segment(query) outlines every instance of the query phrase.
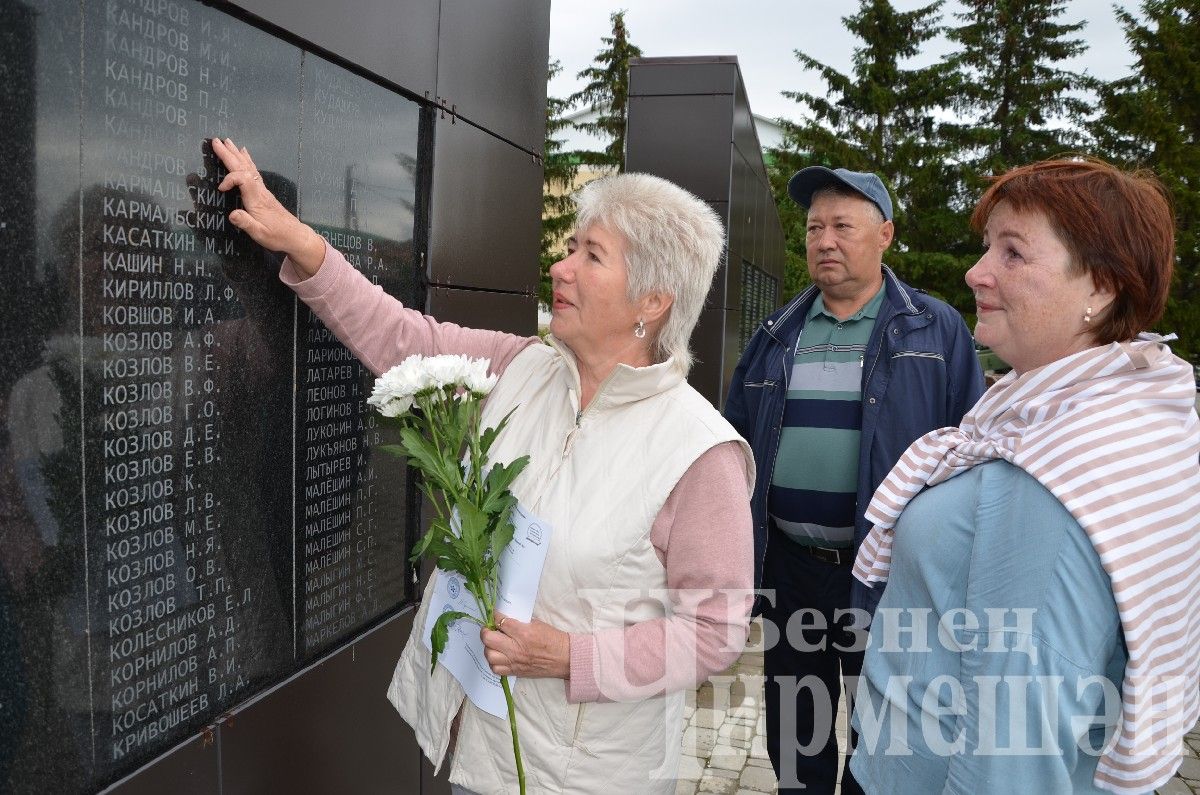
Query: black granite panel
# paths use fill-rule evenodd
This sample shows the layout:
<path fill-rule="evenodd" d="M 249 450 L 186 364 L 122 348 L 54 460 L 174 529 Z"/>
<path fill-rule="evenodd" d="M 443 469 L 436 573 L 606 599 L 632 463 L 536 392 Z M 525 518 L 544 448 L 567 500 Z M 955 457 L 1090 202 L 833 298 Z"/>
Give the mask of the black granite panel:
<path fill-rule="evenodd" d="M 537 317 L 537 301 L 534 295 L 432 287 L 429 291 L 427 312 L 442 322 L 451 322 L 468 327 L 492 329 L 520 335 L 532 335 L 536 333 Z"/>
<path fill-rule="evenodd" d="M 237 196 L 215 190 L 222 175 L 206 139 L 228 135 L 251 148 L 266 184 L 291 208 L 303 201 L 304 215 L 390 293 L 421 306 L 420 257 L 427 217 L 431 115 L 406 98 L 312 56 L 217 9 L 189 0 L 0 0 L 0 91 L 7 136 L 0 157 L 0 241 L 8 288 L 0 293 L 0 671 L 0 792 L 85 792 L 112 782 L 211 724 L 217 716 L 293 672 L 318 649 L 377 621 L 413 597 L 406 560 L 411 523 L 404 465 L 373 455 L 381 436 L 361 406 L 369 380 L 276 279 L 279 258 L 254 246 L 226 220 Z M 213 791 L 215 750 L 194 739 L 120 787 L 125 791 Z M 327 486 L 335 471 L 354 483 L 342 496 Z"/>
<path fill-rule="evenodd" d="M 721 349 L 723 334 L 722 323 L 724 318 L 725 310 L 720 306 L 710 303 L 704 306 L 690 342 L 694 357 L 694 364 L 688 378 L 690 384 L 715 405 L 720 398 L 721 369 L 723 356 Z"/>
<path fill-rule="evenodd" d="M 708 58 L 644 58 L 631 60 L 629 74 L 629 96 L 706 94 L 733 94 L 738 77 L 737 59 L 732 56 L 716 56 Z"/>
<path fill-rule="evenodd" d="M 380 443 L 397 441 L 386 437 L 375 414 L 364 404 L 375 378 L 306 307 L 301 307 L 297 334 L 296 459 L 296 515 L 297 655 L 308 659 L 403 602 L 408 589 L 407 474 L 403 462 L 378 451 Z M 303 73 L 304 105 L 300 186 L 302 219 L 314 226 L 363 273 L 405 304 L 420 306 L 422 299 L 418 258 L 414 253 L 422 116 L 419 106 L 313 55 L 305 55 Z"/>
<path fill-rule="evenodd" d="M 767 268 L 767 249 L 768 244 L 767 231 L 770 216 L 775 210 L 773 196 L 766 185 L 759 182 L 756 186 L 755 239 L 755 251 L 752 261 L 760 267 Z"/>
<path fill-rule="evenodd" d="M 79 181 L 79 10 L 50 0 L 0 0 L 0 99 L 3 103 L 6 144 L 0 151 L 0 254 L 6 282 L 0 294 L 0 553 L 0 727 L 0 792 L 43 792 L 80 789 L 92 778 L 92 739 L 87 668 L 88 601 L 84 583 L 85 549 L 80 507 L 82 443 L 79 416 L 79 274 L 76 255 Z"/>
<path fill-rule="evenodd" d="M 420 795 L 451 795 L 452 790 L 449 781 L 450 765 L 443 765 L 439 774 L 435 774 L 433 765 L 422 755 L 421 764 Z"/>
<path fill-rule="evenodd" d="M 722 327 L 724 334 L 722 349 L 721 376 L 717 390 L 720 400 L 714 400 L 714 404 L 720 409 L 724 406 L 725 399 L 729 391 L 729 387 L 741 353 L 739 345 L 740 337 L 740 330 L 744 327 L 741 312 L 735 308 L 725 312 Z"/>
<path fill-rule="evenodd" d="M 431 205 L 428 273 L 430 282 L 445 285 L 534 293 L 538 284 L 537 254 L 539 242 L 543 168 L 531 155 L 466 123 L 452 123 L 448 117 L 437 120 Z"/>
<path fill-rule="evenodd" d="M 726 309 L 737 304 L 739 291 L 743 288 L 738 273 L 738 263 L 752 242 L 746 231 L 745 206 L 745 165 L 734 150 L 734 155 L 730 161 L 730 202 L 720 206 L 727 208 L 726 225 L 728 237 L 726 246 L 727 258 L 725 264 L 718 273 L 712 290 L 708 295 L 708 303 Z M 726 150 L 733 151 L 731 147 Z"/>
<path fill-rule="evenodd" d="M 759 180 L 764 183 L 768 180 L 762 157 L 762 151 L 748 98 L 743 85 L 739 79 L 734 95 L 733 136 L 734 144 L 743 152 L 748 164 Z"/>
<path fill-rule="evenodd" d="M 743 238 L 743 224 L 735 217 L 729 214 L 741 204 L 737 199 L 740 183 L 739 174 L 740 165 L 735 158 L 731 165 L 731 197 L 735 200 L 720 205 L 725 213 L 722 218 L 726 228 L 727 244 L 726 249 L 730 257 L 739 256 L 745 245 Z M 737 290 L 736 285 L 731 285 L 730 280 L 736 273 L 736 262 L 732 265 L 724 265 L 717 275 L 714 285 L 707 298 L 708 302 L 717 304 L 728 307 L 730 290 Z"/>
<path fill-rule="evenodd" d="M 737 226 L 740 245 L 737 259 L 731 263 L 727 276 L 724 309 L 737 308 L 741 298 L 742 283 L 740 271 L 742 259 L 752 258 L 755 241 L 754 233 L 755 219 L 754 191 L 755 187 L 751 168 L 735 147 L 730 147 L 732 163 L 733 183 L 731 194 L 735 198 L 730 207 L 730 223 Z"/>
<path fill-rule="evenodd" d="M 433 97 L 437 88 L 438 60 L 439 3 L 434 0 L 344 0 L 337 2 L 295 2 L 291 0 L 232 0 L 232 5 L 239 6 L 259 17 L 418 95 Z"/>
<path fill-rule="evenodd" d="M 81 396 L 82 415 L 70 424 L 82 431 L 82 501 L 90 645 L 82 637 L 69 649 L 82 655 L 74 669 L 90 679 L 92 754 L 99 781 L 147 758 L 292 667 L 292 536 L 289 450 L 282 443 L 291 428 L 292 299 L 271 275 L 275 264 L 226 222 L 233 198 L 216 192 L 216 161 L 200 142 L 213 135 L 231 135 L 251 144 L 268 184 L 295 206 L 300 52 L 213 9 L 193 3 L 110 0 L 83 4 L 81 192 L 70 202 L 81 267 L 78 345 L 85 361 L 65 392 Z"/>
<path fill-rule="evenodd" d="M 717 214 L 722 223 L 726 237 L 725 251 L 705 299 L 705 304 L 725 305 L 726 286 L 728 279 L 728 258 L 730 250 L 736 250 L 739 243 L 737 236 L 738 230 L 730 227 L 728 215 L 729 204 L 725 202 L 706 202 Z"/>
<path fill-rule="evenodd" d="M 769 206 L 767 232 L 766 265 L 768 272 L 776 276 L 779 280 L 782 290 L 785 264 L 785 241 L 777 207 L 774 202 L 773 195 L 768 194 Z M 781 293 L 776 298 L 777 306 L 791 297 Z"/>
<path fill-rule="evenodd" d="M 165 792 L 174 795 L 210 795 L 220 791 L 218 736 L 215 731 L 193 736 L 170 751 L 124 779 L 104 790 L 100 795 L 160 795 Z"/>
<path fill-rule="evenodd" d="M 741 319 L 734 350 L 740 355 L 764 319 L 775 310 L 780 280 L 763 269 L 748 261 L 743 261 L 741 265 L 742 297 L 738 308 Z"/>
<path fill-rule="evenodd" d="M 627 170 L 653 173 L 677 183 L 704 199 L 711 201 L 728 201 L 730 188 L 730 151 L 733 99 L 732 95 L 689 95 L 675 96 L 629 97 L 627 136 Z"/>
<path fill-rule="evenodd" d="M 437 94 L 460 115 L 531 152 L 542 154 L 545 134 L 545 114 L 529 110 L 545 106 L 548 53 L 550 0 L 441 0 Z"/>

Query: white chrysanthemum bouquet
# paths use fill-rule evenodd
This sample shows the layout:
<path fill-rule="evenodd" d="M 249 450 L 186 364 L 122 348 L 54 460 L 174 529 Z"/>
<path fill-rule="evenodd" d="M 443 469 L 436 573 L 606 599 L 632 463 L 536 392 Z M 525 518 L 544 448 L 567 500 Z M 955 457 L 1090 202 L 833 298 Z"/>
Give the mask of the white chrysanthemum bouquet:
<path fill-rule="evenodd" d="M 498 377 L 488 374 L 489 361 L 457 355 L 422 356 L 414 354 L 378 378 L 368 402 L 400 430 L 401 445 L 386 445 L 382 449 L 407 459 L 421 474 L 421 490 L 437 510 L 429 530 L 414 547 L 412 560 L 428 555 L 439 569 L 461 575 L 478 608 L 482 620 L 462 611 L 446 611 L 437 618 L 432 635 L 432 670 L 448 640 L 450 623 L 464 618 L 496 630 L 494 616 L 499 590 L 499 558 L 515 533 L 511 517 L 516 501 L 508 487 L 529 462 L 526 455 L 507 465 L 487 463 L 489 449 L 506 424 L 507 416 L 495 427 L 480 431 L 482 401 L 495 385 Z M 512 695 L 507 676 L 502 676 L 520 791 L 526 791 Z"/>

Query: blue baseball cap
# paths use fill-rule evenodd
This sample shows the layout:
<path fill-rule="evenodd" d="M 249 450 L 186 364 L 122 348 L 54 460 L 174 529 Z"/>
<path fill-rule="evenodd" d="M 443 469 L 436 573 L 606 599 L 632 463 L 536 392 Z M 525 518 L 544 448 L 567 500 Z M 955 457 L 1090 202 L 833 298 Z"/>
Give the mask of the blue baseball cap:
<path fill-rule="evenodd" d="M 840 183 L 852 189 L 877 206 L 886 220 L 893 220 L 893 211 L 891 199 L 881 179 L 875 173 L 855 172 L 843 168 L 831 169 L 821 166 L 811 166 L 801 170 L 792 176 L 788 184 L 788 193 L 795 202 L 807 210 L 810 206 L 813 193 L 823 187 L 833 183 Z"/>

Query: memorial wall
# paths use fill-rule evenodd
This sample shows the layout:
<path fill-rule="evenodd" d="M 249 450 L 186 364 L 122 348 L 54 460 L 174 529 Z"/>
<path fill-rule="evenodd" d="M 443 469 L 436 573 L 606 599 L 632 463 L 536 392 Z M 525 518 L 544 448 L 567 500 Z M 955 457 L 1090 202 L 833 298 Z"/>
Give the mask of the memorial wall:
<path fill-rule="evenodd" d="M 416 586 L 407 558 L 419 519 L 403 463 L 378 451 L 388 439 L 364 404 L 374 378 L 277 279 L 279 258 L 250 244 L 226 219 L 237 198 L 215 190 L 222 175 L 206 139 L 226 135 L 249 147 L 270 188 L 384 290 L 411 305 L 424 306 L 433 108 L 221 10 L 188 0 L 0 0 L 0 77 L 7 144 L 0 149 L 0 420 L 0 779 L 0 792 L 84 792 L 110 783 L 413 600 Z"/>

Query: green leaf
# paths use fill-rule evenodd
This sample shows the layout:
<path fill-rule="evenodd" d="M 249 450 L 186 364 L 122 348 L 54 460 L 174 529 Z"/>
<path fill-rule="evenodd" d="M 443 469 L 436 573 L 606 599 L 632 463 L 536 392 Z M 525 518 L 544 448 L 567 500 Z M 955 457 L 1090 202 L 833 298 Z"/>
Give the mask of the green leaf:
<path fill-rule="evenodd" d="M 416 562 L 420 559 L 422 555 L 430 545 L 434 537 L 435 532 L 432 528 L 415 544 L 409 558 L 410 562 Z"/>
<path fill-rule="evenodd" d="M 511 541 L 515 532 L 515 528 L 512 522 L 506 517 L 499 522 L 490 539 L 490 549 L 492 561 L 498 566 L 501 555 L 503 551 Z"/>
<path fill-rule="evenodd" d="M 496 426 L 485 429 L 482 433 L 480 441 L 480 449 L 485 456 L 489 451 L 492 444 L 507 425 L 509 419 L 518 407 L 514 407 L 504 416 Z"/>
<path fill-rule="evenodd" d="M 505 498 L 509 495 L 508 490 L 511 484 L 529 462 L 529 456 L 522 456 L 507 465 L 497 464 L 492 466 L 488 473 L 486 484 L 487 491 L 482 510 L 490 514 L 500 513 Z"/>
<path fill-rule="evenodd" d="M 410 464 L 414 466 L 439 487 L 445 489 L 450 483 L 446 476 L 446 470 L 443 457 L 430 441 L 413 428 L 403 428 L 401 432 L 401 439 L 410 459 Z"/>
<path fill-rule="evenodd" d="M 436 621 L 431 634 L 431 644 L 432 648 L 431 659 L 431 676 L 435 668 L 439 655 L 443 652 L 448 641 L 449 625 L 462 618 L 469 618 L 469 614 L 461 611 L 448 611 L 441 614 Z"/>
<path fill-rule="evenodd" d="M 466 500 L 461 500 L 456 503 L 460 524 L 460 538 L 469 559 L 481 563 L 486 547 L 487 530 L 490 523 L 489 515 L 484 512 Z"/>

